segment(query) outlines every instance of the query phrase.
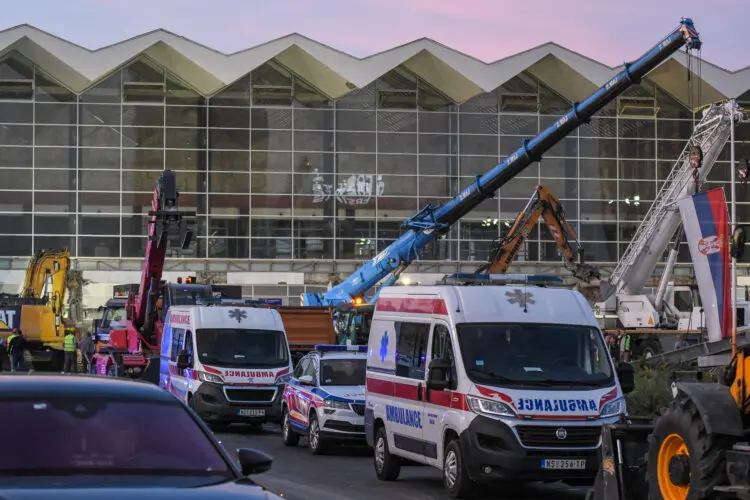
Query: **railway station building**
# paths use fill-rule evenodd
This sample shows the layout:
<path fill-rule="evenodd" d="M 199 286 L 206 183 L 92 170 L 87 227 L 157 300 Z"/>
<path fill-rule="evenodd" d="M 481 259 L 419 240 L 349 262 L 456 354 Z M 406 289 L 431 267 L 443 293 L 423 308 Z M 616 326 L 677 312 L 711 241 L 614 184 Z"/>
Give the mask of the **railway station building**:
<path fill-rule="evenodd" d="M 425 38 L 360 60 L 296 33 L 229 56 L 161 29 L 93 51 L 25 24 L 0 32 L 0 281 L 3 292 L 18 292 L 30 254 L 45 248 L 70 248 L 75 266 L 93 284 L 133 283 L 139 280 L 146 240 L 147 217 L 159 173 L 166 168 L 177 172 L 183 209 L 197 211 L 196 240 L 187 252 L 170 254 L 164 278 L 197 275 L 247 287 L 249 297 L 280 297 L 295 305 L 301 292 L 320 289 L 337 276 L 345 276 L 389 245 L 402 232 L 401 223 L 429 204 L 443 204 L 519 147 L 524 137 L 533 137 L 623 68 L 610 67 L 551 42 L 489 64 Z M 684 146 L 704 104 L 731 97 L 750 110 L 750 68 L 733 72 L 679 52 L 559 144 L 456 224 L 444 238 L 434 242 L 404 276 L 415 283 L 451 272 L 472 272 L 488 258 L 491 241 L 504 233 L 541 182 L 560 198 L 589 260 L 607 269 L 616 264 Z M 539 224 L 523 245 L 513 272 L 558 273 L 563 269 L 560 254 L 545 226 Z M 728 185 L 732 175 L 728 144 L 709 178 L 711 185 Z M 737 184 L 737 212 L 740 223 L 750 223 L 750 188 Z M 750 126 L 737 128 L 736 158 L 750 160 Z M 650 47 L 647 42 L 633 52 L 633 60 Z M 687 263 L 690 253 L 684 247 L 680 260 Z"/>

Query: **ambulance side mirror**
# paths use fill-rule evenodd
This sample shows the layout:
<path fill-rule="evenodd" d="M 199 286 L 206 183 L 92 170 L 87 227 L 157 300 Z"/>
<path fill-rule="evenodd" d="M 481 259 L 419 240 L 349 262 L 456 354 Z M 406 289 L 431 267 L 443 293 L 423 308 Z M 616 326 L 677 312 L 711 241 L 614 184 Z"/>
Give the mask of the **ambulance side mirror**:
<path fill-rule="evenodd" d="M 449 375 L 451 372 L 451 365 L 449 361 L 442 359 L 435 359 L 430 362 L 426 387 L 431 390 L 444 390 L 450 386 Z"/>
<path fill-rule="evenodd" d="M 635 371 L 632 364 L 625 362 L 619 362 L 616 369 L 621 388 L 623 394 L 630 394 L 635 388 Z"/>
<path fill-rule="evenodd" d="M 314 382 L 312 375 L 304 375 L 300 377 L 299 378 L 299 382 L 303 385 L 311 386 L 315 383 Z"/>
<path fill-rule="evenodd" d="M 183 351 L 178 354 L 177 359 L 177 367 L 182 370 L 190 368 L 189 357 L 188 353 L 185 351 Z"/>

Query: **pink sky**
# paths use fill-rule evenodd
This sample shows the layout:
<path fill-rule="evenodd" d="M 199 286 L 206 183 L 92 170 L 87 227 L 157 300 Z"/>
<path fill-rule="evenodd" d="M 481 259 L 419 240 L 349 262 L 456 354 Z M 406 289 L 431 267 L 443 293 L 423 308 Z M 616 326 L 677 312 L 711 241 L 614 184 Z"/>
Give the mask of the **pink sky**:
<path fill-rule="evenodd" d="M 234 52 L 292 32 L 298 32 L 351 54 L 362 57 L 423 37 L 428 37 L 485 61 L 493 61 L 546 42 L 553 41 L 612 66 L 639 56 L 675 27 L 681 16 L 693 17 L 704 41 L 703 58 L 733 71 L 750 65 L 750 45 L 746 39 L 750 17 L 750 0 L 633 0 L 608 2 L 601 0 L 287 0 L 214 0 L 210 1 L 190 0 L 68 0 L 62 9 L 58 0 L 35 0 L 29 3 L 15 2 L 3 8 L 3 28 L 25 22 L 90 48 L 97 48 L 158 28 L 164 28 L 224 52 Z"/>

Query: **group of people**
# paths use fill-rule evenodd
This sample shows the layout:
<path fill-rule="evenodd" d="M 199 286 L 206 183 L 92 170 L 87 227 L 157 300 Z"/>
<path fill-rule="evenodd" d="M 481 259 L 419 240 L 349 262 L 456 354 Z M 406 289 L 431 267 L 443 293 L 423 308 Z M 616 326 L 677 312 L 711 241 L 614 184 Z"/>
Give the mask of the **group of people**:
<path fill-rule="evenodd" d="M 80 349 L 84 373 L 90 373 L 93 354 L 95 353 L 95 342 L 93 334 L 84 334 L 83 338 L 79 341 L 73 329 L 66 329 L 64 334 L 63 345 L 64 356 L 63 373 L 78 373 L 78 350 Z M 27 348 L 27 339 L 21 330 L 13 329 L 11 334 L 6 338 L 0 338 L 0 372 L 5 370 L 5 360 L 8 359 L 10 370 L 14 372 L 27 371 L 24 352 Z"/>
<path fill-rule="evenodd" d="M 631 336 L 623 330 L 619 330 L 614 334 L 607 334 L 606 341 L 612 358 L 615 362 L 620 361 L 629 362 L 631 359 Z"/>

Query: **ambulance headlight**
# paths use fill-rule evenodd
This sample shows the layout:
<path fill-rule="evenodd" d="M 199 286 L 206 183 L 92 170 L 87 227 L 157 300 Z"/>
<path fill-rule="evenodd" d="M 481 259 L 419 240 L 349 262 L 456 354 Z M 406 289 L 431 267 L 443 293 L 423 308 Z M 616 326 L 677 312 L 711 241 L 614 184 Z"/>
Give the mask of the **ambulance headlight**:
<path fill-rule="evenodd" d="M 286 384 L 291 380 L 292 375 L 291 373 L 287 373 L 276 378 L 275 384 L 279 385 Z"/>
<path fill-rule="evenodd" d="M 515 413 L 506 403 L 473 396 L 465 395 L 469 408 L 475 413 L 487 416 L 494 417 L 502 416 L 505 417 L 515 417 Z"/>
<path fill-rule="evenodd" d="M 624 398 L 620 398 L 613 401 L 606 403 L 602 408 L 600 412 L 600 418 L 610 417 L 620 415 L 626 413 L 626 406 Z"/>
<path fill-rule="evenodd" d="M 202 372 L 198 372 L 198 379 L 203 382 L 219 384 L 223 384 L 223 381 L 219 375 L 204 372 L 200 371 Z"/>
<path fill-rule="evenodd" d="M 324 407 L 328 409 L 342 410 L 343 409 L 349 409 L 349 405 L 347 402 L 328 399 L 324 399 Z"/>

